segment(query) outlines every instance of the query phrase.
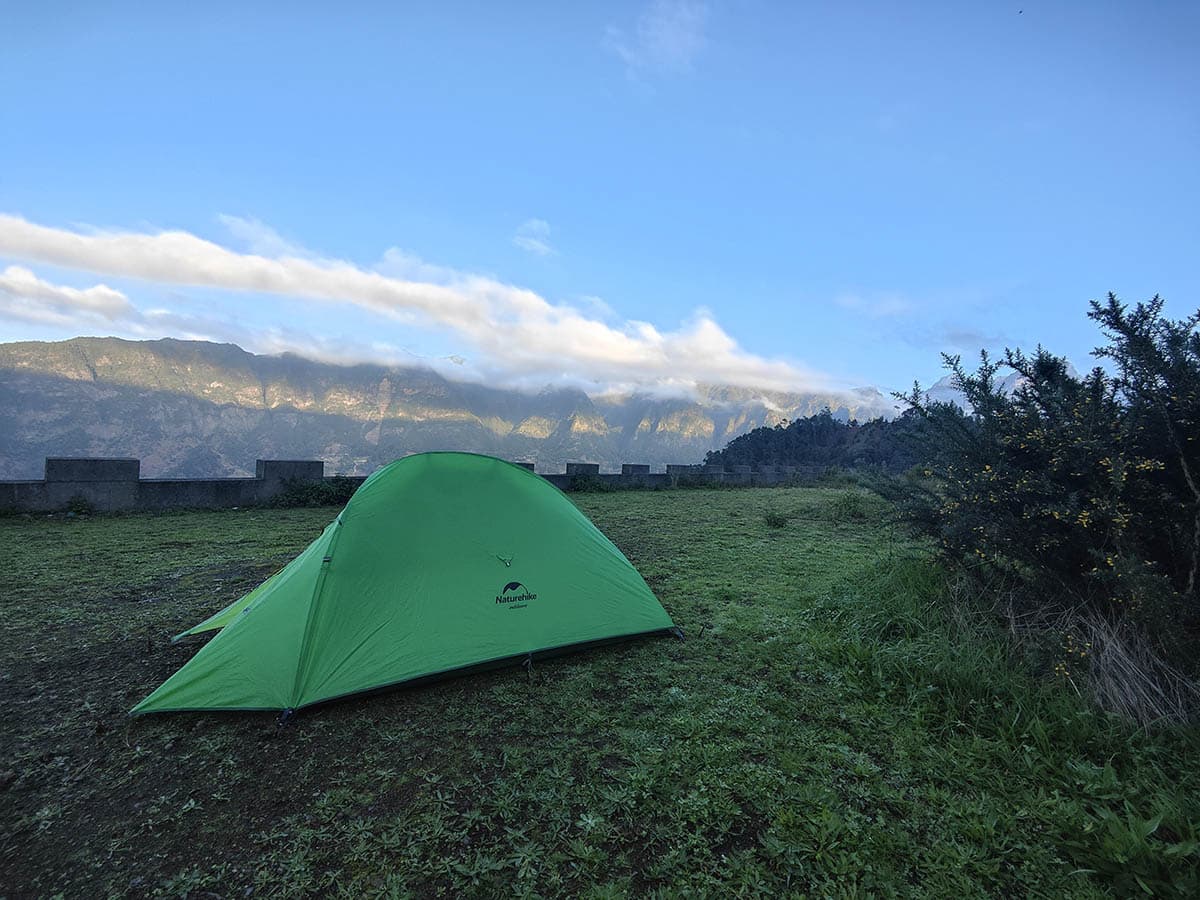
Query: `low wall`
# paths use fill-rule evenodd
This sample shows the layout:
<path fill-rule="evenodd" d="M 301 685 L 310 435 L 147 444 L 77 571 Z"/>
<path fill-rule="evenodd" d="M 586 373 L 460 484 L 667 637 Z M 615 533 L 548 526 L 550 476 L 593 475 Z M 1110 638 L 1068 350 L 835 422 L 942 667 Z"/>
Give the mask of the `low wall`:
<path fill-rule="evenodd" d="M 105 512 L 186 508 L 230 508 L 265 503 L 280 493 L 288 482 L 313 482 L 327 480 L 322 460 L 256 460 L 256 477 L 203 479 L 140 479 L 140 463 L 137 459 L 46 458 L 44 479 L 36 481 L 0 481 L 0 512 L 55 512 L 78 508 Z M 561 490 L 651 489 L 708 484 L 770 485 L 815 479 L 821 473 L 820 467 L 736 466 L 729 471 L 713 466 L 667 465 L 664 472 L 652 472 L 649 465 L 623 463 L 620 473 L 601 473 L 596 463 L 568 463 L 563 473 L 537 473 Z M 517 463 L 533 471 L 533 463 Z"/>

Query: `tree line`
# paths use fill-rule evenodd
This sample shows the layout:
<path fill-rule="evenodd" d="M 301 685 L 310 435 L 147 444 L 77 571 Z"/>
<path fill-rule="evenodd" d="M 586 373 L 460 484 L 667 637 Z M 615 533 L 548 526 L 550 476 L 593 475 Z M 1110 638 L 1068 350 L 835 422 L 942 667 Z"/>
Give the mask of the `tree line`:
<path fill-rule="evenodd" d="M 709 451 L 704 462 L 710 465 L 759 465 L 764 464 L 810 466 L 863 470 L 876 469 L 893 473 L 902 472 L 920 462 L 920 449 L 915 439 L 925 428 L 923 418 L 911 409 L 890 421 L 881 417 L 862 422 L 839 419 L 828 408 L 810 416 L 755 429 L 733 440 L 722 450 Z"/>

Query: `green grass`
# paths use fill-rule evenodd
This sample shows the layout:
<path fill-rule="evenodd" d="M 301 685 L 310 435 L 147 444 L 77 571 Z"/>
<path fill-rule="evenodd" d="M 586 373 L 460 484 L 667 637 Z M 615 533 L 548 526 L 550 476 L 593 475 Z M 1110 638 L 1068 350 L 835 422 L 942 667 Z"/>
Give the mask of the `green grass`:
<path fill-rule="evenodd" d="M 518 667 L 305 711 L 280 732 L 271 714 L 174 715 L 128 719 L 124 713 L 194 652 L 167 639 L 251 588 L 315 537 L 334 512 L 328 508 L 175 514 L 155 516 L 0 519 L 3 613 L 0 623 L 0 895 L 220 895 L 464 896 L 525 895 L 1095 896 L 1199 893 L 1200 743 L 1194 731 L 1145 733 L 1092 710 L 1063 684 L 1035 678 L 1013 659 L 988 621 L 946 602 L 947 578 L 920 548 L 891 531 L 878 500 L 840 488 L 597 493 L 572 497 L 636 564 L 689 638 L 642 641 L 536 664 L 532 681 Z"/>

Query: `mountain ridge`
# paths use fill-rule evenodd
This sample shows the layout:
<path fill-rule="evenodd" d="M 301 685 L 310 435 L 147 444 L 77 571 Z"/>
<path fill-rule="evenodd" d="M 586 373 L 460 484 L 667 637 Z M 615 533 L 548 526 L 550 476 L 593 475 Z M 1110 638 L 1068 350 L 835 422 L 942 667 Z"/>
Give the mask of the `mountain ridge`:
<path fill-rule="evenodd" d="M 954 383 L 955 375 L 949 374 L 940 379 L 923 392 L 927 401 L 951 403 L 968 412 L 972 409 L 964 394 Z M 1011 370 L 1008 374 L 996 377 L 996 386 L 1000 394 L 1010 395 L 1026 383 L 1026 379 L 1017 372 Z M 1069 376 L 1077 379 L 1082 376 L 1070 361 L 1066 359 L 1066 369 Z"/>
<path fill-rule="evenodd" d="M 147 477 L 190 477 L 250 474 L 255 458 L 321 458 L 332 471 L 361 474 L 399 456 L 432 449 L 462 449 L 531 461 L 549 470 L 573 459 L 614 467 L 623 462 L 694 462 L 748 429 L 814 413 L 828 404 L 840 417 L 866 418 L 894 412 L 888 400 L 876 390 L 862 389 L 848 394 L 786 393 L 725 386 L 700 386 L 693 398 L 643 395 L 593 398 L 577 388 L 548 388 L 532 393 L 452 380 L 427 367 L 323 363 L 294 354 L 256 355 L 235 345 L 173 339 L 137 341 L 105 337 L 83 337 L 57 342 L 0 343 L 0 478 L 37 478 L 46 455 L 115 455 L 140 457 Z"/>

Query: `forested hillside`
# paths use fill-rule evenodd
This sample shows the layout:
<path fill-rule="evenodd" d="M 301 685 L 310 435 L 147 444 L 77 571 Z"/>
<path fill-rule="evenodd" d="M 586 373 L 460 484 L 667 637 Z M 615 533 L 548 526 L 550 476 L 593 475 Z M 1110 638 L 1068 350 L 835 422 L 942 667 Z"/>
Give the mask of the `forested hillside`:
<path fill-rule="evenodd" d="M 734 439 L 724 449 L 707 453 L 706 463 L 717 465 L 759 465 L 766 464 L 835 467 L 859 469 L 879 469 L 890 472 L 900 472 L 916 464 L 921 456 L 917 440 L 923 427 L 920 416 L 908 412 L 893 420 L 875 418 L 864 422 L 840 420 L 827 408 L 818 413 L 773 426 L 758 428 Z"/>

